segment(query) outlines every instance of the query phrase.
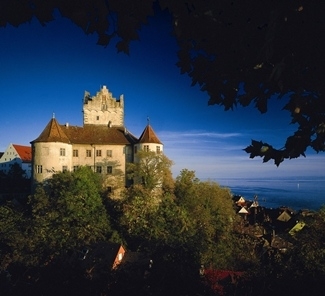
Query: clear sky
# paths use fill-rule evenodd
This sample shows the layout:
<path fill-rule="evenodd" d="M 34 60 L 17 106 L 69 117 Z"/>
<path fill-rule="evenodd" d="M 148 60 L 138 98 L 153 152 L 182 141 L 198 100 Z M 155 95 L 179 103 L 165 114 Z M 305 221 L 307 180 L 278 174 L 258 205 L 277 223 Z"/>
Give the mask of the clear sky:
<path fill-rule="evenodd" d="M 198 86 L 191 87 L 191 80 L 186 74 L 182 75 L 176 65 L 177 59 L 177 44 L 171 33 L 170 19 L 164 14 L 149 19 L 149 24 L 143 27 L 140 33 L 140 41 L 132 42 L 129 56 L 116 51 L 114 44 L 104 47 L 96 45 L 97 35 L 85 35 L 83 31 L 69 20 L 56 13 L 56 20 L 43 27 L 35 20 L 16 28 L 9 26 L 0 29 L 0 102 L 1 106 L 0 127 L 0 151 L 4 151 L 10 143 L 27 145 L 38 136 L 55 113 L 55 117 L 61 124 L 82 125 L 82 101 L 85 89 L 94 96 L 103 84 L 117 97 L 124 93 L 125 103 L 125 126 L 138 138 L 145 127 L 149 116 L 151 125 L 164 145 L 165 154 L 174 162 L 173 171 L 174 177 L 184 168 L 195 171 L 199 179 L 212 179 L 240 177 L 259 177 L 324 175 L 325 155 L 308 151 L 307 158 L 285 161 L 278 168 L 272 163 L 263 164 L 260 158 L 252 160 L 242 149 L 249 145 L 252 139 L 268 142 L 280 149 L 286 138 L 295 128 L 289 124 L 290 118 L 286 112 L 272 106 L 271 111 L 265 115 L 259 114 L 257 110 L 244 108 L 225 112 L 222 107 L 207 105 L 209 95 L 200 91 Z"/>

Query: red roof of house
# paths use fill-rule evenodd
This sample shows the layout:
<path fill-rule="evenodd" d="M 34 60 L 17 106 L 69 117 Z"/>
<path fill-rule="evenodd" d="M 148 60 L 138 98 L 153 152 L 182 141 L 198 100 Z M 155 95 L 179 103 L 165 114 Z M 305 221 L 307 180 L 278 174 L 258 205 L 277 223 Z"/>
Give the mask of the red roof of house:
<path fill-rule="evenodd" d="M 132 144 L 136 142 L 138 139 L 125 129 L 122 127 L 110 127 L 102 125 L 85 125 L 82 127 L 76 126 L 72 126 L 60 125 L 55 118 L 52 118 L 38 138 L 30 143 L 41 142 L 59 142 L 73 144 L 117 144 L 121 145 Z"/>
<path fill-rule="evenodd" d="M 55 118 L 52 118 L 40 135 L 38 138 L 31 142 L 55 142 L 70 143 L 69 139 L 60 126 Z"/>
<path fill-rule="evenodd" d="M 141 143 L 151 143 L 162 144 L 158 137 L 156 135 L 151 126 L 148 124 L 141 135 L 138 142 Z"/>
<path fill-rule="evenodd" d="M 32 160 L 32 150 L 30 146 L 25 146 L 13 144 L 13 146 L 17 152 L 23 162 L 31 162 Z"/>

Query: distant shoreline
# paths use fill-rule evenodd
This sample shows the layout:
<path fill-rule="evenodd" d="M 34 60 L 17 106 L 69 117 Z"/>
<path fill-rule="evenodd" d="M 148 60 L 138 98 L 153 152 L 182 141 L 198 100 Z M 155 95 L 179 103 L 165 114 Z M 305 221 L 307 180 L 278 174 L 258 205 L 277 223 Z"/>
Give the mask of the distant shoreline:
<path fill-rule="evenodd" d="M 209 180 L 217 182 L 220 186 L 229 188 L 234 195 L 240 195 L 249 200 L 253 199 L 254 195 L 258 195 L 258 200 L 260 205 L 267 208 L 276 208 L 286 206 L 296 210 L 304 209 L 315 210 L 319 210 L 325 203 L 325 177 L 305 177 L 303 178 L 291 177 L 285 178 L 225 178 L 217 180 Z"/>

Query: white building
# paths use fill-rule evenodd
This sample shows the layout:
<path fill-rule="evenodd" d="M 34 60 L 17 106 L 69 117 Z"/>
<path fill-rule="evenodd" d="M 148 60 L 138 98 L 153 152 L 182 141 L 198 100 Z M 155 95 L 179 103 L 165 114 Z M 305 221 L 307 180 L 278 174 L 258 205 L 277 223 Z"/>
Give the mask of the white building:
<path fill-rule="evenodd" d="M 19 166 L 25 171 L 25 175 L 26 179 L 31 177 L 32 167 L 32 151 L 30 146 L 26 146 L 14 144 L 9 144 L 9 145 L 0 158 L 0 169 L 3 173 L 8 174 L 9 171 L 13 164 L 19 164 Z"/>
<path fill-rule="evenodd" d="M 66 124 L 59 124 L 53 116 L 38 138 L 32 141 L 33 160 L 32 175 L 34 184 L 45 180 L 53 175 L 53 173 L 66 170 L 73 171 L 79 166 L 88 166 L 104 177 L 106 188 L 114 194 L 118 195 L 118 189 L 129 184 L 125 174 L 127 162 L 133 162 L 138 149 L 151 150 L 159 152 L 163 152 L 163 145 L 154 132 L 151 126 L 147 125 L 139 139 L 126 129 L 124 125 L 124 97 L 122 96 L 118 99 L 114 98 L 107 88 L 104 86 L 95 96 L 91 97 L 89 93 L 85 92 L 83 103 L 83 127 L 73 126 Z"/>

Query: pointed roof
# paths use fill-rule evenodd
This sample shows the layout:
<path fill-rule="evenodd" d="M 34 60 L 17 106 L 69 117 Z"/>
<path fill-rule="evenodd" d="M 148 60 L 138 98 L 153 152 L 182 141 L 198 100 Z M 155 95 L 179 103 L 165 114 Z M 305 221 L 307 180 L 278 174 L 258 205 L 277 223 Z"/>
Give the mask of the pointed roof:
<path fill-rule="evenodd" d="M 13 144 L 12 146 L 13 146 L 16 151 L 23 162 L 31 162 L 32 158 L 32 151 L 30 146 L 26 146 Z"/>
<path fill-rule="evenodd" d="M 284 222 L 286 222 L 290 220 L 291 218 L 290 214 L 285 211 L 284 210 L 281 214 L 281 215 L 278 216 L 277 220 Z"/>
<path fill-rule="evenodd" d="M 31 142 L 31 143 L 38 142 L 55 142 L 70 143 L 69 139 L 63 130 L 60 126 L 55 118 L 52 118 L 45 128 L 39 136 L 38 138 Z"/>
<path fill-rule="evenodd" d="M 156 135 L 154 131 L 150 125 L 148 124 L 142 133 L 139 139 L 138 143 L 151 143 L 162 144 L 162 143 Z"/>
<path fill-rule="evenodd" d="M 242 207 L 238 212 L 238 213 L 243 214 L 248 214 L 248 212 L 245 207 Z"/>
<path fill-rule="evenodd" d="M 257 201 L 253 201 L 250 207 L 250 208 L 253 207 L 258 207 L 259 206 Z"/>

